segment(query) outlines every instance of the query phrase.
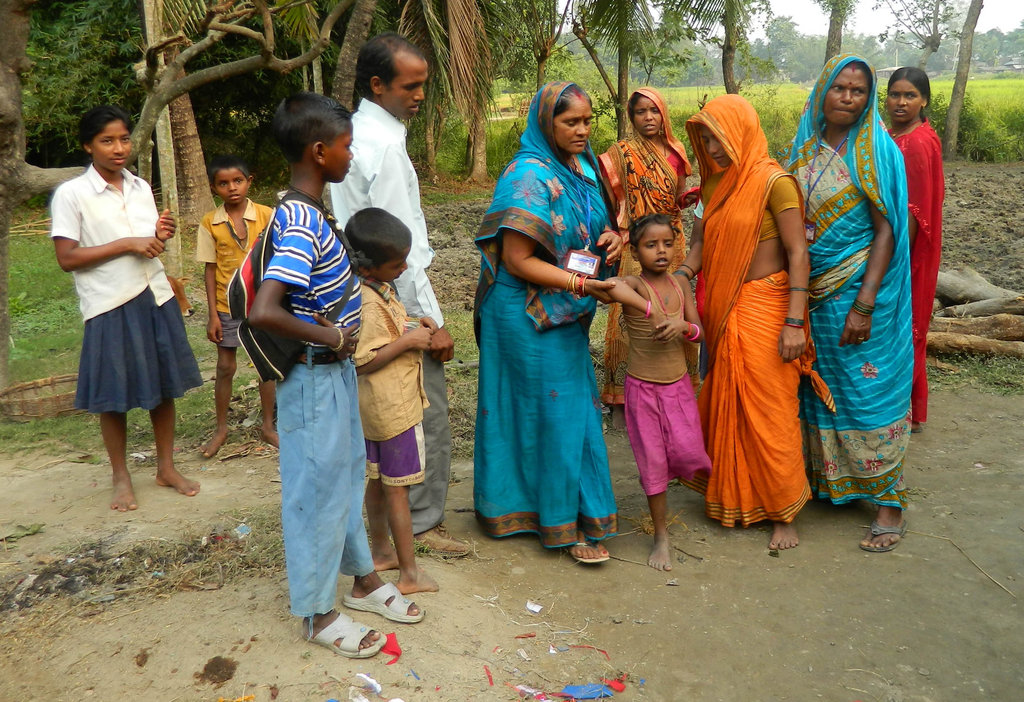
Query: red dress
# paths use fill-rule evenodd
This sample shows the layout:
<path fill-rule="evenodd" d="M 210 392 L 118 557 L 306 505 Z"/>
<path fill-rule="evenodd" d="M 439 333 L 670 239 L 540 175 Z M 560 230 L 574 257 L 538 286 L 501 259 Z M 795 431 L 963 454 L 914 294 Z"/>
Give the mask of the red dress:
<path fill-rule="evenodd" d="M 914 353 L 914 374 L 911 398 L 911 418 L 914 423 L 926 422 L 928 391 L 926 365 L 926 338 L 931 319 L 937 279 L 941 259 L 942 229 L 942 212 L 945 189 L 940 140 L 925 118 L 923 123 L 911 132 L 893 138 L 904 156 L 908 184 L 909 208 L 918 225 L 917 235 L 911 249 L 911 276 Z"/>

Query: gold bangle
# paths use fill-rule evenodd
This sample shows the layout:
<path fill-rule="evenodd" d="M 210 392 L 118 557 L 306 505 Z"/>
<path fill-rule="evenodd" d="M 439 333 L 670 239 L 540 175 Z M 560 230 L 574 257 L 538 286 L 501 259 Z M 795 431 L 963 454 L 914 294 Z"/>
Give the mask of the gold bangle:
<path fill-rule="evenodd" d="M 331 346 L 330 349 L 336 353 L 340 353 L 346 344 L 346 338 L 344 332 L 341 328 L 335 327 L 339 333 L 339 343 L 335 346 Z"/>

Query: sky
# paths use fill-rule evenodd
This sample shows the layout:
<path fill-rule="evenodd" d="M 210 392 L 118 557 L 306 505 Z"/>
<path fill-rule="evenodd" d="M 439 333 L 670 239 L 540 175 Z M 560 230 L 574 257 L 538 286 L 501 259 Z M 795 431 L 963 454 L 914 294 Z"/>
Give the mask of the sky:
<path fill-rule="evenodd" d="M 769 0 L 775 16 L 792 16 L 802 34 L 826 35 L 828 27 L 828 17 L 813 0 Z M 980 33 L 996 28 L 1005 33 L 1018 28 L 1024 20 L 1024 0 L 984 0 L 976 31 Z M 852 20 L 847 26 L 847 30 L 860 34 L 879 34 L 892 24 L 892 17 L 887 8 L 873 10 L 877 0 L 858 0 L 857 7 Z"/>

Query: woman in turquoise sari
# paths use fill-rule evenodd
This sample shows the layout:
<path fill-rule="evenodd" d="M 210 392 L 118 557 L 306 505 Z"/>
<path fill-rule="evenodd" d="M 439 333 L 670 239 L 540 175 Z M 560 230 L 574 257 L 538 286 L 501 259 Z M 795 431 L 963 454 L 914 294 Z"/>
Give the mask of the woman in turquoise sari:
<path fill-rule="evenodd" d="M 837 410 L 832 414 L 808 386 L 801 389 L 801 418 L 813 492 L 838 504 L 861 499 L 878 505 L 878 513 L 860 547 L 872 553 L 893 550 L 907 530 L 902 512 L 906 505 L 903 463 L 909 436 L 908 416 L 913 370 L 912 325 L 907 217 L 908 203 L 903 158 L 879 117 L 875 74 L 863 58 L 844 54 L 828 61 L 806 104 L 790 153 L 788 168 L 797 178 L 804 193 L 811 269 L 809 287 L 811 334 L 818 353 L 815 368 L 830 387 Z"/>
<path fill-rule="evenodd" d="M 590 563 L 608 560 L 608 551 L 598 542 L 617 533 L 617 517 L 601 423 L 600 405 L 589 347 L 589 329 L 596 307 L 594 296 L 607 301 L 608 276 L 623 247 L 620 236 L 609 229 L 611 221 L 598 179 L 598 163 L 588 143 L 592 114 L 589 96 L 573 83 L 548 83 L 534 96 L 519 150 L 500 178 L 476 241 L 483 255 L 474 316 L 480 358 L 474 458 L 476 514 L 486 532 L 495 538 L 523 532 L 537 533 L 546 548 L 566 547 L 576 560 Z M 578 273 L 590 262 L 598 267 L 590 276 Z"/>

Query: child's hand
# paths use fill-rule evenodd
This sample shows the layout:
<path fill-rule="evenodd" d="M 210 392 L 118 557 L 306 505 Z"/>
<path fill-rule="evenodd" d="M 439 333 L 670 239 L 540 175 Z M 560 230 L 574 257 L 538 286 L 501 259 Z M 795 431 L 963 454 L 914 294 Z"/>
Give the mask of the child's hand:
<path fill-rule="evenodd" d="M 163 241 L 155 237 L 133 237 L 123 240 L 127 243 L 130 252 L 143 257 L 151 259 L 157 257 L 164 251 L 165 247 Z"/>
<path fill-rule="evenodd" d="M 433 333 L 427 326 L 421 326 L 404 334 L 402 338 L 404 339 L 410 349 L 414 349 L 422 351 L 429 351 L 431 347 L 431 341 Z"/>
<path fill-rule="evenodd" d="M 322 327 L 326 327 L 334 331 L 331 332 L 320 342 L 328 346 L 332 349 L 336 347 L 339 341 L 343 341 L 341 349 L 336 351 L 340 359 L 344 359 L 352 355 L 356 349 L 359 326 L 354 324 L 344 328 L 337 328 L 334 324 L 319 313 L 313 313 L 313 318 L 316 323 Z M 340 338 L 336 335 L 339 331 L 342 333 Z"/>
<path fill-rule="evenodd" d="M 801 328 L 783 326 L 778 339 L 778 351 L 784 362 L 790 362 L 800 357 L 804 350 L 806 343 L 805 331 Z"/>
<path fill-rule="evenodd" d="M 428 328 L 432 333 L 437 331 L 439 327 L 433 319 L 429 317 L 424 317 L 419 320 L 422 327 Z"/>
<path fill-rule="evenodd" d="M 697 204 L 700 198 L 700 186 L 689 189 L 679 197 L 679 203 L 680 209 L 685 209 Z"/>
<path fill-rule="evenodd" d="M 690 332 L 690 324 L 686 320 L 679 318 L 668 318 L 660 324 L 655 326 L 655 339 L 659 341 L 666 342 L 674 339 L 680 336 L 687 336 Z"/>
<path fill-rule="evenodd" d="M 156 225 L 156 237 L 162 241 L 166 241 L 174 236 L 176 229 L 176 222 L 169 209 L 165 209 L 160 215 Z"/>
<path fill-rule="evenodd" d="M 216 344 L 220 344 L 223 340 L 223 331 L 220 319 L 216 316 L 209 317 L 207 328 L 207 336 L 210 341 Z"/>

